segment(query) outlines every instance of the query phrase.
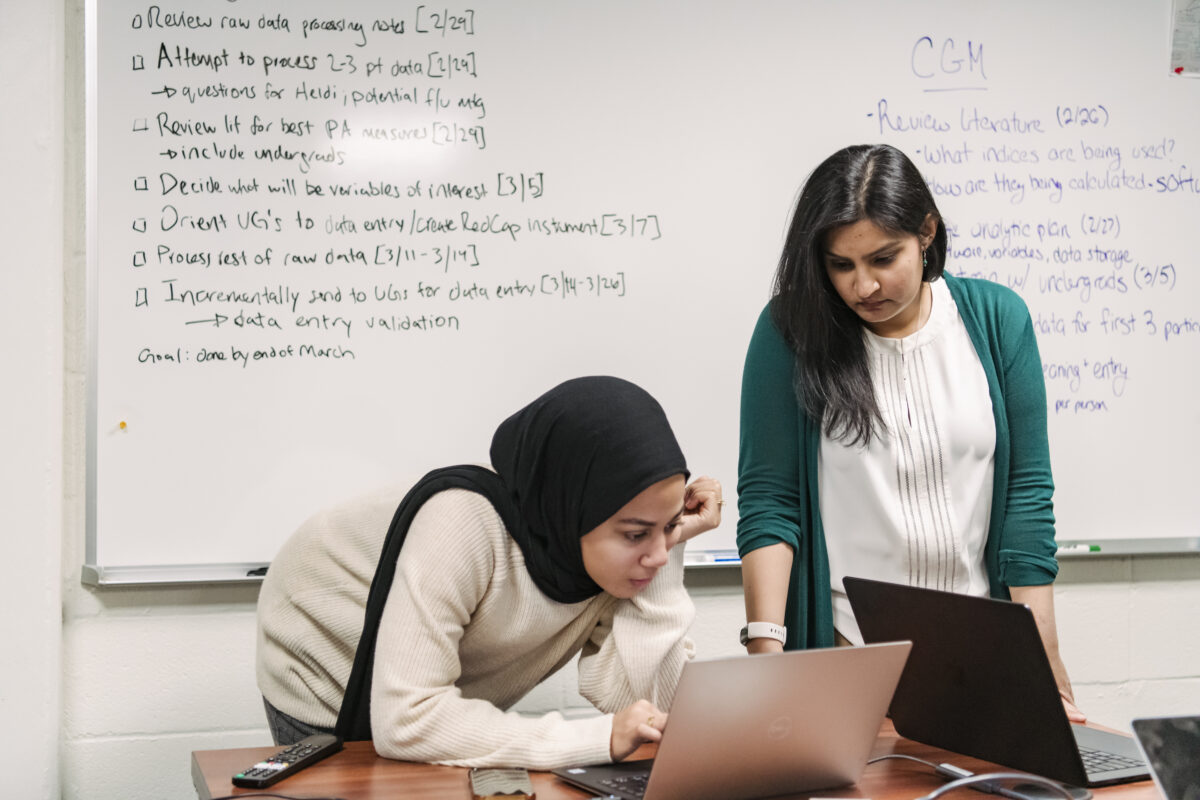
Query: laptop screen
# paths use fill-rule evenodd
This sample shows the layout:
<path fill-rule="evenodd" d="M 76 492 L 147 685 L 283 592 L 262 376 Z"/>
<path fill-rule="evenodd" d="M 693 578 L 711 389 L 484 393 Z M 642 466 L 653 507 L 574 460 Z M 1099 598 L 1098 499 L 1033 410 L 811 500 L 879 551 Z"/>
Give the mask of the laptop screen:
<path fill-rule="evenodd" d="M 1156 781 L 1167 800 L 1200 800 L 1200 716 L 1187 717 L 1145 718 L 1133 720 L 1132 726 Z"/>
<path fill-rule="evenodd" d="M 692 660 L 685 665 L 651 771 L 647 761 L 562 768 L 552 772 L 569 783 L 586 788 L 599 797 L 641 798 L 643 776 L 645 800 L 746 800 L 851 784 L 858 779 L 875 744 L 882 720 L 912 646 L 907 641 L 861 647 L 802 650 L 782 653 Z"/>

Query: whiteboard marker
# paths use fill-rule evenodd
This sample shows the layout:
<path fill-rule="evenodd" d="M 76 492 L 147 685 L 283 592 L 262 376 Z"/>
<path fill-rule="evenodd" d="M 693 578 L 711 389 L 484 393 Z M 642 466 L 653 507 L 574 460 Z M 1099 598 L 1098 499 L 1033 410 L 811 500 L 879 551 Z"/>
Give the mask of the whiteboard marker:
<path fill-rule="evenodd" d="M 1095 553 L 1101 551 L 1101 546 L 1094 544 L 1073 544 L 1061 546 L 1057 549 L 1057 554 Z"/>

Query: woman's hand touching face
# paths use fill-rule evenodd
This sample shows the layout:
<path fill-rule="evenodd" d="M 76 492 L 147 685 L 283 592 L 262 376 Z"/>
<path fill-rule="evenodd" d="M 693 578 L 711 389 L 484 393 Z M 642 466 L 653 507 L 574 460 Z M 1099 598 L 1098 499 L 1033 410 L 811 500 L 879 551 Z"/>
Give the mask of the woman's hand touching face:
<path fill-rule="evenodd" d="M 686 541 L 700 534 L 717 527 L 720 523 L 724 503 L 721 484 L 714 478 L 707 476 L 701 476 L 688 485 L 685 490 L 684 504 L 679 541 Z"/>

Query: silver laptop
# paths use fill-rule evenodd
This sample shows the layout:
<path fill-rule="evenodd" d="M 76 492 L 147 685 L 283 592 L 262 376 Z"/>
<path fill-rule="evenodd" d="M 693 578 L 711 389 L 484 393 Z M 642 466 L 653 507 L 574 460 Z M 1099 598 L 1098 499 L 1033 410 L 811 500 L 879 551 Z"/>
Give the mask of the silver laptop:
<path fill-rule="evenodd" d="M 1155 782 L 1167 800 L 1200 800 L 1200 716 L 1178 716 L 1180 717 L 1141 718 L 1132 720 L 1132 726 L 1140 748 L 1146 759 Z"/>
<path fill-rule="evenodd" d="M 626 800 L 739 800 L 846 785 L 860 778 L 912 645 L 908 642 L 893 642 L 858 648 L 834 648 L 777 654 L 693 660 L 685 665 L 655 759 L 553 770 L 561 779 L 601 796 L 612 796 Z"/>

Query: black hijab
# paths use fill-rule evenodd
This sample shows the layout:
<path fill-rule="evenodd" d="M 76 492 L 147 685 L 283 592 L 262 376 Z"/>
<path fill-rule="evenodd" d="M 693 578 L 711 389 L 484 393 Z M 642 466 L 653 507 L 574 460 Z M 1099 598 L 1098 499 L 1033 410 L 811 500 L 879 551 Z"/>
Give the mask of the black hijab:
<path fill-rule="evenodd" d="M 378 626 L 395 573 L 396 561 L 413 518 L 429 496 L 449 488 L 463 488 L 486 496 L 523 553 L 530 577 L 545 596 L 558 602 L 574 604 L 602 591 L 585 570 L 579 539 L 605 521 L 643 490 L 672 475 L 688 475 L 685 460 L 661 406 L 645 390 L 620 378 L 596 376 L 574 379 L 558 385 L 501 423 L 493 437 L 490 454 L 494 472 L 477 466 L 461 465 L 434 470 L 421 479 L 402 499 L 387 532 L 367 600 L 365 620 L 335 730 L 345 740 L 370 740 L 370 692 Z"/>

